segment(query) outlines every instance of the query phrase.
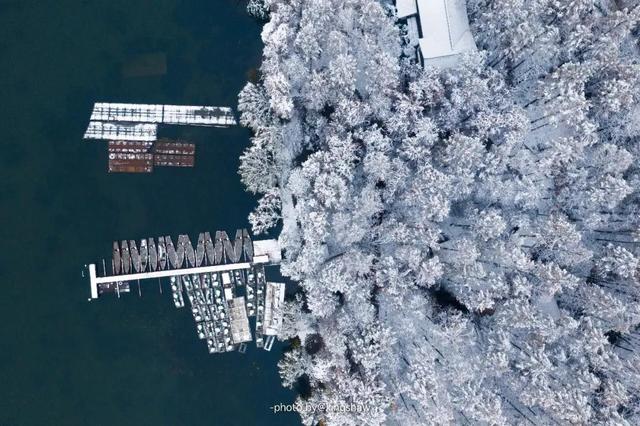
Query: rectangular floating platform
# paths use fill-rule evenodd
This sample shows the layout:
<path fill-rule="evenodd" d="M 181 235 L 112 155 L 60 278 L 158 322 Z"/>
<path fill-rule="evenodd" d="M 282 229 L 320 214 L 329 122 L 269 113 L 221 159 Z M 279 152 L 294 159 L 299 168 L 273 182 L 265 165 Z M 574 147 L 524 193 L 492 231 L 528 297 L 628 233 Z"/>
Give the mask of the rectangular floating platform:
<path fill-rule="evenodd" d="M 245 303 L 244 297 L 236 297 L 229 301 L 228 300 L 229 311 L 231 322 L 231 331 L 233 343 L 236 344 L 251 341 L 252 339 Z"/>
<path fill-rule="evenodd" d="M 109 161 L 108 172 L 113 173 L 119 172 L 126 173 L 148 173 L 152 172 L 154 166 L 175 167 L 194 167 L 195 163 L 195 144 L 174 142 L 163 138 L 162 142 L 142 141 L 112 140 L 108 142 Z"/>
<path fill-rule="evenodd" d="M 233 112 L 230 107 L 175 105 L 145 104 L 111 103 L 95 103 L 90 120 L 94 122 L 107 122 L 161 124 L 191 125 L 202 126 L 228 126 L 237 125 Z"/>
<path fill-rule="evenodd" d="M 282 306 L 284 302 L 285 292 L 285 284 L 283 283 L 267 282 L 266 287 L 264 322 L 264 335 L 269 336 L 275 336 L 279 333 L 282 323 Z"/>
<path fill-rule="evenodd" d="M 195 155 L 196 148 L 194 143 L 179 142 L 166 139 L 159 139 L 154 146 L 154 152 L 157 154 L 191 155 Z"/>
<path fill-rule="evenodd" d="M 161 123 L 163 115 L 163 105 L 153 104 L 139 104 L 117 103 L 95 103 L 90 120 L 95 121 L 135 122 L 144 123 Z"/>
<path fill-rule="evenodd" d="M 195 144 L 170 141 L 170 140 L 163 139 L 155 144 L 154 149 L 155 157 L 154 162 L 155 166 L 188 167 L 194 167 L 195 163 Z"/>
<path fill-rule="evenodd" d="M 120 123 L 96 121 L 91 121 L 84 135 L 84 139 L 124 140 L 131 141 L 155 141 L 157 138 L 157 124 L 147 123 Z"/>
<path fill-rule="evenodd" d="M 153 141 L 137 141 L 115 140 L 111 140 L 108 144 L 108 153 L 148 153 L 151 149 L 153 145 Z"/>
<path fill-rule="evenodd" d="M 187 125 L 210 126 L 228 126 L 235 125 L 236 121 L 231 108 L 227 107 L 195 106 L 164 105 L 163 123 L 168 124 Z"/>
<path fill-rule="evenodd" d="M 115 153 L 109 153 L 108 168 L 108 173 L 150 173 L 153 171 L 154 161 L 154 155 L 150 153 Z"/>
<path fill-rule="evenodd" d="M 275 239 L 268 239 L 266 240 L 261 240 L 253 241 L 253 251 L 254 263 L 268 263 L 279 264 L 281 261 L 281 250 L 278 241 Z"/>
<path fill-rule="evenodd" d="M 98 287 L 96 279 L 96 268 L 95 264 L 90 264 L 89 266 L 90 284 L 91 295 L 91 299 L 97 299 L 99 294 L 98 291 Z"/>
<path fill-rule="evenodd" d="M 154 166 L 175 167 L 194 167 L 195 163 L 195 157 L 193 156 L 180 155 L 166 154 L 155 154 L 154 159 Z"/>

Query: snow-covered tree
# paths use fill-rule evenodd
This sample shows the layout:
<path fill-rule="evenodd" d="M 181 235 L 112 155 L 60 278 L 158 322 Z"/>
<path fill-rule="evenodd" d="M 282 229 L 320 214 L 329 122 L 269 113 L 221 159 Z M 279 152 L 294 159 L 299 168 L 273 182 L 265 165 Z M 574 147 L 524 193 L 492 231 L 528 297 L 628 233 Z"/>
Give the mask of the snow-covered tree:
<path fill-rule="evenodd" d="M 248 190 L 262 196 L 250 220 L 257 233 L 283 222 L 279 241 L 286 251 L 280 271 L 301 284 L 298 299 L 286 303 L 282 339 L 297 337 L 302 345 L 287 353 L 280 366 L 284 383 L 290 387 L 302 374 L 310 380 L 309 403 L 366 405 L 368 412 L 300 413 L 304 424 L 380 425 L 385 424 L 637 424 L 640 419 L 639 327 L 640 323 L 640 147 L 640 92 L 637 41 L 640 8 L 633 2 L 605 0 L 467 0 L 471 26 L 479 51 L 460 56 L 455 66 L 423 69 L 407 60 L 402 30 L 396 25 L 393 6 L 374 0 L 268 0 L 269 19 L 262 33 L 264 48 L 260 83 L 248 84 L 238 97 L 242 123 L 253 131 L 252 143 L 241 158 L 240 174 Z"/>

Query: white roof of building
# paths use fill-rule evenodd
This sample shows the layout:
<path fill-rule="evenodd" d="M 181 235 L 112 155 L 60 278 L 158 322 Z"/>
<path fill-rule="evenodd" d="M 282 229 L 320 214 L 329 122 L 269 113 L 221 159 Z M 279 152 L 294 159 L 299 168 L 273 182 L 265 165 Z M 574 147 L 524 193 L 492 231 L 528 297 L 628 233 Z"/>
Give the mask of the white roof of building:
<path fill-rule="evenodd" d="M 417 14 L 417 9 L 416 0 L 396 0 L 397 17 L 401 19 L 405 18 L 409 16 Z"/>
<path fill-rule="evenodd" d="M 470 31 L 465 0 L 417 0 L 418 9 L 423 39 L 419 40 L 420 49 L 424 60 L 426 64 L 447 66 L 455 58 L 443 59 L 445 57 L 459 54 L 467 51 L 476 50 L 475 42 Z"/>
<path fill-rule="evenodd" d="M 411 45 L 416 47 L 419 43 L 419 33 L 417 17 L 415 16 L 411 16 L 406 19 L 408 37 Z"/>

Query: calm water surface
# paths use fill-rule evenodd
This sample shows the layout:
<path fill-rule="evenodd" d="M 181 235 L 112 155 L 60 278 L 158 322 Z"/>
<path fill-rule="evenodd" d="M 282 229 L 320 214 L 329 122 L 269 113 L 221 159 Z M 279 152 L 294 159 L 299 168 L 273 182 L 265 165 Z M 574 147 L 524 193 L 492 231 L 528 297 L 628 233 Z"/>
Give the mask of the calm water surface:
<path fill-rule="evenodd" d="M 143 297 L 132 294 L 118 300 L 110 296 L 88 303 L 88 284 L 81 275 L 82 265 L 110 255 L 111 240 L 191 233 L 246 226 L 246 217 L 255 201 L 244 192 L 236 172 L 240 154 L 249 141 L 246 129 L 171 129 L 172 134 L 197 141 L 197 169 L 163 169 L 149 175 L 107 175 L 105 143 L 81 140 L 93 101 L 236 105 L 237 94 L 260 59 L 260 27 L 244 13 L 244 2 L 231 0 L 83 0 L 0 0 L 0 309 L 0 425 L 297 425 L 297 415 L 270 414 L 269 405 L 293 401 L 293 393 L 281 387 L 275 365 L 283 347 L 277 347 L 269 354 L 250 345 L 247 354 L 208 355 L 204 342 L 197 340 L 190 312 L 173 308 L 168 290 L 160 296 L 156 282 L 143 283 Z M 167 75 L 153 77 L 123 78 L 120 67 L 135 54 L 163 51 L 167 57 Z"/>

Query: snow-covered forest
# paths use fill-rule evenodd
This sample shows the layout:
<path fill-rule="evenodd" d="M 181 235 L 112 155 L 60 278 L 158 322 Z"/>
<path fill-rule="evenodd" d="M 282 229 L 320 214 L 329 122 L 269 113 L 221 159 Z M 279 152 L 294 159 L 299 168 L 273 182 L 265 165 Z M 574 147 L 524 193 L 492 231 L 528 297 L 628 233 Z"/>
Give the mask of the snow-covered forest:
<path fill-rule="evenodd" d="M 242 123 L 253 131 L 252 143 L 241 159 L 240 175 L 247 188 L 261 197 L 250 219 L 255 233 L 281 227 L 279 240 L 285 252 L 281 273 L 300 283 L 301 293 L 287 303 L 281 339 L 298 339 L 278 365 L 286 387 L 307 380 L 311 391 L 299 397 L 313 403 L 365 403 L 365 412 L 302 412 L 305 425 L 531 424 L 536 425 L 640 425 L 640 127 L 639 6 L 632 2 L 605 0 L 467 0 L 467 9 L 478 51 L 464 55 L 456 67 L 422 69 L 411 56 L 404 27 L 396 19 L 393 3 L 376 0 L 252 0 L 253 13 L 266 18 L 260 82 L 247 84 L 239 96 Z"/>

